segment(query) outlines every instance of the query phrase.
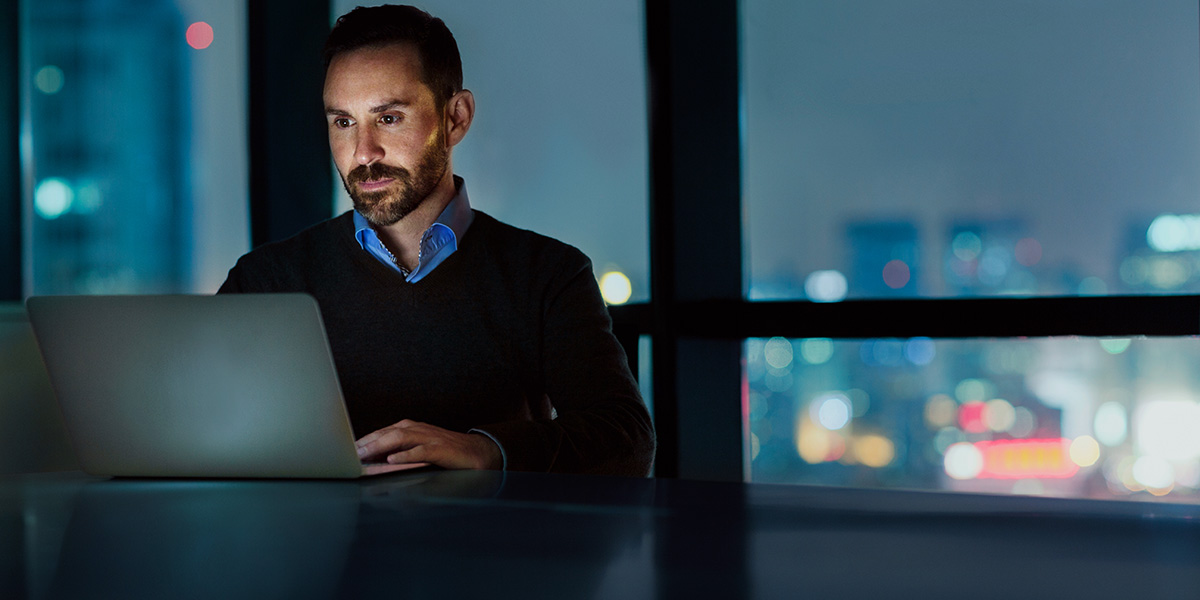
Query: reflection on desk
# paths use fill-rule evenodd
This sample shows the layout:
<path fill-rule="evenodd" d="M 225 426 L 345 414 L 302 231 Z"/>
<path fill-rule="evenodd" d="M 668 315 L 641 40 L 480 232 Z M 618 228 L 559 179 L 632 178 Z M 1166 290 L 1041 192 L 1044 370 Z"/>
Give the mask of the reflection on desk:
<path fill-rule="evenodd" d="M 24 476 L 0 483 L 0 581 L 5 597 L 333 598 L 382 593 L 404 598 L 776 598 L 781 597 L 1200 598 L 1200 506 L 1154 504 L 515 473 L 434 471 L 391 475 L 357 481 L 216 481 L 104 480 L 69 474 Z"/>

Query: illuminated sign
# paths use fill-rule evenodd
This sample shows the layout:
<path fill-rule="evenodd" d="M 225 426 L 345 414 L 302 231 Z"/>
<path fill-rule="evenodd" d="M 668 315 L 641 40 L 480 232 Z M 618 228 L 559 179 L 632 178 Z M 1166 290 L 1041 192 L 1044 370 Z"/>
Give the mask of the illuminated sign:
<path fill-rule="evenodd" d="M 1070 478 L 1078 472 L 1079 467 L 1071 458 L 1069 454 L 1070 440 L 1060 439 L 1005 440 L 983 441 L 974 444 L 982 456 L 982 468 L 977 477 L 995 479 L 1025 479 Z"/>

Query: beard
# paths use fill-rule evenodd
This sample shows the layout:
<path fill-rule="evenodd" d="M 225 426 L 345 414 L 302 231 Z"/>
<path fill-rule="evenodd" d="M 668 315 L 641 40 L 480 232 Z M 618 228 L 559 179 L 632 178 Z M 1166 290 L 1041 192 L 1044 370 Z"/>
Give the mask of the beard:
<path fill-rule="evenodd" d="M 439 126 L 434 141 L 425 148 L 413 174 L 406 168 L 379 163 L 357 166 L 343 177 L 343 184 L 353 203 L 354 209 L 364 217 L 371 225 L 379 227 L 392 225 L 402 219 L 420 206 L 436 187 L 444 175 L 448 162 L 448 152 L 444 143 L 444 133 Z M 365 192 L 356 187 L 358 183 L 390 178 L 394 180 L 394 185 L 384 190 Z"/>

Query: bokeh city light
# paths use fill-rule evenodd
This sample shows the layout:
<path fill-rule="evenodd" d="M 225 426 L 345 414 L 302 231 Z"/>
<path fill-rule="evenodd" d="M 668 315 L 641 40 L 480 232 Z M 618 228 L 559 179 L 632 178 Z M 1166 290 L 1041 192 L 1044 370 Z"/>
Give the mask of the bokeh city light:
<path fill-rule="evenodd" d="M 1191 383 L 1190 359 L 1200 350 L 1189 338 L 1134 339 L 1054 338 L 1006 340 L 886 339 L 852 340 L 774 338 L 746 340 L 747 446 L 752 449 L 750 473 L 753 481 L 851 485 L 1096 498 L 1143 498 L 1182 501 L 1195 500 L 1200 488 L 1200 380 Z M 1172 362 L 1174 371 L 1163 371 L 1162 361 Z"/>
<path fill-rule="evenodd" d="M 74 201 L 75 193 L 69 183 L 62 179 L 52 177 L 43 180 L 36 186 L 34 194 L 34 207 L 37 214 L 44 219 L 51 220 L 58 218 L 70 210 Z"/>
<path fill-rule="evenodd" d="M 195 49 L 200 50 L 208 48 L 214 42 L 214 32 L 212 27 L 208 23 L 201 21 L 192 23 L 187 29 L 185 35 L 188 45 Z"/>
<path fill-rule="evenodd" d="M 47 95 L 53 95 L 61 91 L 65 83 L 65 75 L 61 68 L 55 65 L 47 65 L 40 68 L 35 75 L 34 82 L 36 89 L 40 92 Z"/>
<path fill-rule="evenodd" d="M 632 285 L 630 279 L 623 273 L 619 271 L 610 271 L 605 273 L 600 277 L 599 284 L 604 301 L 611 305 L 617 305 L 626 303 L 632 295 Z"/>

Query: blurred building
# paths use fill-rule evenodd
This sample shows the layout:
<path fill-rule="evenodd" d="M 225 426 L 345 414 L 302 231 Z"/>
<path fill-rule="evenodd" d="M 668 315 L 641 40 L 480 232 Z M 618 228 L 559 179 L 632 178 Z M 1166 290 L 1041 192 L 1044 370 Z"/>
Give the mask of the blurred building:
<path fill-rule="evenodd" d="M 26 64 L 31 73 L 27 91 L 31 153 L 29 160 L 32 190 L 31 270 L 33 294 L 174 292 L 185 288 L 190 279 L 191 161 L 203 159 L 187 153 L 192 109 L 188 57 L 174 32 L 181 29 L 183 18 L 173 3 L 120 0 L 81 3 L 52 0 L 26 4 Z"/>

